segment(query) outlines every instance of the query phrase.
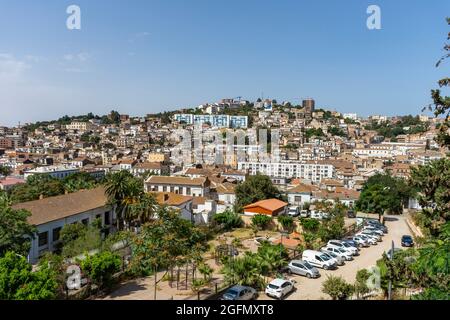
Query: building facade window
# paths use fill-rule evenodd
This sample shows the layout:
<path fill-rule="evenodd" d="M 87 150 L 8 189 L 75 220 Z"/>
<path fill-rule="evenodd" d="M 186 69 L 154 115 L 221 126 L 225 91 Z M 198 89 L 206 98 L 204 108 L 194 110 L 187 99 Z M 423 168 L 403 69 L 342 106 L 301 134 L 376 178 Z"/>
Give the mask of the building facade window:
<path fill-rule="evenodd" d="M 41 232 L 43 233 L 39 233 L 38 238 L 38 243 L 39 247 L 47 246 L 48 244 L 48 232 Z"/>

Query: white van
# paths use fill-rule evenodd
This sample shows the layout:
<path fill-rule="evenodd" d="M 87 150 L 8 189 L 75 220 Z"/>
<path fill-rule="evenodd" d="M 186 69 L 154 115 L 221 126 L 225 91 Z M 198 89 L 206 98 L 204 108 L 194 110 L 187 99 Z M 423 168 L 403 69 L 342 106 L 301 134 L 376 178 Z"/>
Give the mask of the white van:
<path fill-rule="evenodd" d="M 302 260 L 306 261 L 312 265 L 318 267 L 322 268 L 326 270 L 330 269 L 334 269 L 338 266 L 336 266 L 336 261 L 332 261 L 335 260 L 326 255 L 321 252 L 312 250 L 305 250 L 302 255 Z"/>

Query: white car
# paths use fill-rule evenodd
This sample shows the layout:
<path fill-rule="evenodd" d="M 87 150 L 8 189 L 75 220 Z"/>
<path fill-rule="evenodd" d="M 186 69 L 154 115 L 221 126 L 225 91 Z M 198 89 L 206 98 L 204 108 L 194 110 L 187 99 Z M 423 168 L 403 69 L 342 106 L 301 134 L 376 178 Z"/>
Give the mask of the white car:
<path fill-rule="evenodd" d="M 330 240 L 329 242 L 328 240 L 327 247 L 343 248 L 341 249 L 343 249 L 350 252 L 353 255 L 359 255 L 358 249 L 354 247 L 349 244 L 339 240 Z"/>
<path fill-rule="evenodd" d="M 279 299 L 281 299 L 295 289 L 295 285 L 296 281 L 295 280 L 275 279 L 274 278 L 267 286 L 265 290 L 266 295 Z"/>
<path fill-rule="evenodd" d="M 293 217 L 297 217 L 300 213 L 299 207 L 297 206 L 292 206 L 290 207 L 289 207 L 288 211 L 288 215 Z"/>
<path fill-rule="evenodd" d="M 349 261 L 353 260 L 353 257 L 352 253 L 344 248 L 328 247 L 324 247 L 322 251 L 335 253 L 336 254 L 342 257 L 347 261 Z"/>
<path fill-rule="evenodd" d="M 365 235 L 369 237 L 375 238 L 378 242 L 382 241 L 382 240 L 381 236 L 368 230 L 363 230 L 359 233 Z"/>
<path fill-rule="evenodd" d="M 373 227 L 369 226 L 365 226 L 363 229 L 363 230 L 367 230 L 377 234 L 380 236 L 383 236 L 384 234 L 384 232 L 380 229 Z"/>
<path fill-rule="evenodd" d="M 310 218 L 321 220 L 322 218 L 322 214 L 321 212 L 311 211 Z"/>
<path fill-rule="evenodd" d="M 355 236 L 357 236 L 361 238 L 367 242 L 368 244 L 373 245 L 377 245 L 378 243 L 378 241 L 376 239 L 363 234 L 358 234 Z"/>
<path fill-rule="evenodd" d="M 309 215 L 307 210 L 301 210 L 300 213 L 300 217 L 305 218 L 307 218 Z"/>
<path fill-rule="evenodd" d="M 321 252 L 327 255 L 336 260 L 337 265 L 340 266 L 344 265 L 346 258 L 341 255 L 339 255 L 333 252 L 325 250 L 328 249 L 325 247 L 323 248 L 321 248 Z"/>
<path fill-rule="evenodd" d="M 305 250 L 302 255 L 302 260 L 307 262 L 313 266 L 322 268 L 326 270 L 333 269 L 337 267 L 336 261 L 332 259 L 328 256 L 319 251 L 309 250 Z"/>

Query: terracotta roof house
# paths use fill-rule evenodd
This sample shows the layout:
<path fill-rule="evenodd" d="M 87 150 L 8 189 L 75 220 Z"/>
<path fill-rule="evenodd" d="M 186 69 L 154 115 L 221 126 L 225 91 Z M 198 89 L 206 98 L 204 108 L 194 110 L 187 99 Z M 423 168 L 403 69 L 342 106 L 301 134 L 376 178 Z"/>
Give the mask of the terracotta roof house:
<path fill-rule="evenodd" d="M 89 190 L 84 190 L 73 193 L 22 203 L 14 205 L 13 208 L 17 210 L 22 209 L 29 211 L 31 215 L 28 219 L 29 223 L 36 226 L 37 230 L 36 236 L 31 242 L 31 247 L 29 256 L 31 263 L 36 263 L 41 255 L 47 252 L 53 252 L 56 248 L 60 241 L 59 234 L 64 225 L 71 224 L 79 222 L 87 225 L 96 219 L 100 219 L 104 227 L 112 227 L 114 223 L 115 213 L 112 207 L 108 205 L 106 196 L 102 187 Z"/>
<path fill-rule="evenodd" d="M 266 214 L 264 215 L 276 216 L 285 212 L 288 205 L 288 203 L 282 201 L 277 199 L 269 199 L 263 200 L 248 205 L 244 207 L 244 214 L 247 215 Z"/>

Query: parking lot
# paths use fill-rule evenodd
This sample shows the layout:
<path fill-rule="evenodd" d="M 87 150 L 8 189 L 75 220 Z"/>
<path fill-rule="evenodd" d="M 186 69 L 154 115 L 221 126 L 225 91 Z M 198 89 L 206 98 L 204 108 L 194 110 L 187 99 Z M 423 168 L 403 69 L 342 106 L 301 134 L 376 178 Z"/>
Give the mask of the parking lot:
<path fill-rule="evenodd" d="M 354 261 L 349 261 L 335 270 L 327 270 L 319 269 L 321 276 L 317 279 L 309 279 L 303 276 L 291 275 L 289 278 L 296 280 L 296 290 L 285 298 L 287 300 L 307 300 L 330 299 L 327 295 L 322 292 L 322 283 L 327 279 L 327 275 L 342 276 L 348 283 L 354 283 L 357 271 L 361 269 L 369 268 L 375 265 L 377 260 L 381 259 L 382 253 L 390 249 L 393 241 L 396 247 L 400 247 L 400 240 L 402 235 L 411 234 L 407 224 L 405 216 L 386 216 L 386 226 L 390 229 L 388 233 L 384 235 L 383 240 L 376 245 L 361 249 L 359 256 L 354 257 Z M 258 298 L 258 300 L 272 300 L 263 293 Z"/>

